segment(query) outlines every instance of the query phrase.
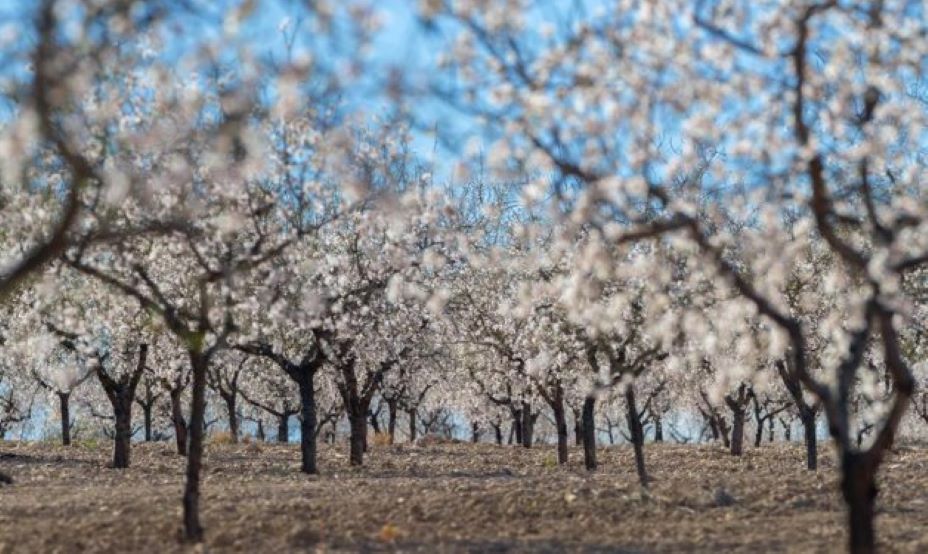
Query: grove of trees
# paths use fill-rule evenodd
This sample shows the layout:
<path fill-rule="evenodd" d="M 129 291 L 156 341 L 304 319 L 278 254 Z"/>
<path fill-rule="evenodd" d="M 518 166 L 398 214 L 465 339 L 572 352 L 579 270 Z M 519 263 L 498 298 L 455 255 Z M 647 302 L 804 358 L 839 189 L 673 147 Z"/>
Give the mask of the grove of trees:
<path fill-rule="evenodd" d="M 735 456 L 773 441 L 804 441 L 807 470 L 818 471 L 819 441 L 829 437 L 836 449 L 851 553 L 875 551 L 879 470 L 900 440 L 919 439 L 926 431 L 928 268 L 928 186 L 922 182 L 928 110 L 928 15 L 922 2 L 781 1 L 527 2 L 516 0 L 423 1 L 408 14 L 433 49 L 423 71 L 393 67 L 377 55 L 391 21 L 363 2 L 273 3 L 289 17 L 268 27 L 262 1 L 215 3 L 45 0 L 10 17 L 4 40 L 0 129 L 0 439 L 113 440 L 112 471 L 131 466 L 133 442 L 170 440 L 186 461 L 182 524 L 187 541 L 203 541 L 200 480 L 206 434 L 222 429 L 234 443 L 245 435 L 300 444 L 301 472 L 316 475 L 318 441 L 343 441 L 352 465 L 363 465 L 373 431 L 392 443 L 436 434 L 527 448 L 556 448 L 557 464 L 570 464 L 570 444 L 582 445 L 584 470 L 597 471 L 597 448 L 619 441 L 633 445 L 639 485 L 649 487 L 648 442 L 719 442 Z"/>

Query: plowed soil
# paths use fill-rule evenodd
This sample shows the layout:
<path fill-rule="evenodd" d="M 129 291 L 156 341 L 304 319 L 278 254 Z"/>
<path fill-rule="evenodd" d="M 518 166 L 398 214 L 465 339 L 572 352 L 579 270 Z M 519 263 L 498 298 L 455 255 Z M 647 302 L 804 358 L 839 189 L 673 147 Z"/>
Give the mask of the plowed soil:
<path fill-rule="evenodd" d="M 551 445 L 527 449 L 510 446 L 451 444 L 372 446 L 361 469 L 347 465 L 347 444 L 321 447 L 319 476 L 300 475 L 298 445 L 210 445 L 207 451 L 202 503 L 206 542 L 196 547 L 179 542 L 183 461 L 167 443 L 134 444 L 130 470 L 109 469 L 109 447 L 73 446 L 0 442 L 0 469 L 13 475 L 15 484 L 0 488 L 0 553 L 83 552 L 639 552 L 840 552 L 845 540 L 843 505 L 837 489 L 833 455 L 823 449 L 819 471 L 804 471 L 803 452 L 799 446 L 766 445 L 735 459 L 718 446 L 648 445 L 645 451 L 654 481 L 648 493 L 638 487 L 630 447 L 620 446 L 600 450 L 601 469 L 590 475 L 583 468 L 580 450 L 572 450 L 568 467 L 557 467 Z M 877 528 L 882 552 L 928 552 L 928 448 L 903 446 L 887 460 L 881 475 Z"/>

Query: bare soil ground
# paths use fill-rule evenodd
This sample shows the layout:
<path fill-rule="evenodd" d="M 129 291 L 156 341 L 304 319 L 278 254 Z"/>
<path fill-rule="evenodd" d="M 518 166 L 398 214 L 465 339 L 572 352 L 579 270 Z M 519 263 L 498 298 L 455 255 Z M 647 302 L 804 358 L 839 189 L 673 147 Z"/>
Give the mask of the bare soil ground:
<path fill-rule="evenodd" d="M 109 446 L 65 448 L 46 444 L 0 443 L 0 470 L 13 474 L 16 484 L 0 488 L 0 553 L 17 552 L 560 552 L 835 552 L 844 549 L 843 506 L 837 491 L 833 455 L 823 450 L 820 471 L 804 472 L 801 448 L 781 445 L 750 449 L 740 460 L 713 446 L 648 445 L 646 453 L 655 482 L 647 495 L 636 485 L 631 448 L 617 447 L 601 450 L 602 469 L 589 476 L 581 467 L 581 453 L 574 449 L 569 467 L 556 467 L 551 445 L 533 449 L 463 444 L 373 446 L 362 469 L 348 467 L 345 445 L 322 447 L 320 477 L 300 475 L 297 445 L 211 445 L 207 451 L 203 505 L 207 544 L 193 547 L 178 542 L 183 462 L 166 443 L 134 445 L 131 470 L 108 469 Z M 883 471 L 877 527 L 882 551 L 928 553 L 928 448 L 902 447 L 890 458 Z"/>

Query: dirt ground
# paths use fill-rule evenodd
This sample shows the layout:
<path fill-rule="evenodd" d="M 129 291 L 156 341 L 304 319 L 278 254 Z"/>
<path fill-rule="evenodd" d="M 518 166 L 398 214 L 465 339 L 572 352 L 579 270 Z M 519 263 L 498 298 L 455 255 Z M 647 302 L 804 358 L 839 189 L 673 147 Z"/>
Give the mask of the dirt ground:
<path fill-rule="evenodd" d="M 582 468 L 582 453 L 572 449 L 569 467 L 557 467 L 551 445 L 531 449 L 470 444 L 373 446 L 362 469 L 348 467 L 345 445 L 322 446 L 319 477 L 300 475 L 297 445 L 211 445 L 207 452 L 203 505 L 206 544 L 191 548 L 178 542 L 183 462 L 167 443 L 133 445 L 131 470 L 108 469 L 108 445 L 64 447 L 0 442 L 0 469 L 14 475 L 15 485 L 0 488 L 0 553 L 77 552 L 748 552 L 834 552 L 843 550 L 843 507 L 836 489 L 833 456 L 825 450 L 818 473 L 805 472 L 800 447 L 764 446 L 737 459 L 715 446 L 648 445 L 646 452 L 654 480 L 650 493 L 644 495 L 636 484 L 630 447 L 614 447 L 601 450 L 602 469 L 589 476 Z M 882 477 L 877 528 L 883 552 L 928 552 L 928 448 L 901 448 L 886 464 Z"/>

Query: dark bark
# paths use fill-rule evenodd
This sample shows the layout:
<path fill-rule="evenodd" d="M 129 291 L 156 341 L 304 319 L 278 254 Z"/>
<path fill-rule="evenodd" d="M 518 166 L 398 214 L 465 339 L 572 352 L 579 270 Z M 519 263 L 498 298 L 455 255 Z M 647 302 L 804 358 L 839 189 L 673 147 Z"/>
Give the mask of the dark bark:
<path fill-rule="evenodd" d="M 240 422 L 237 413 L 237 395 L 233 392 L 220 392 L 226 408 L 231 442 L 236 445 L 239 441 L 240 433 Z"/>
<path fill-rule="evenodd" d="M 263 420 L 258 417 L 256 424 L 257 428 L 256 429 L 256 440 L 263 442 L 266 442 L 266 435 L 264 427 Z"/>
<path fill-rule="evenodd" d="M 511 429 L 514 433 L 515 444 L 520 445 L 523 443 L 523 418 L 521 409 L 512 409 L 512 418 Z M 510 439 L 512 439 L 512 432 L 510 434 Z M 512 440 L 510 440 L 510 444 L 513 444 Z"/>
<path fill-rule="evenodd" d="M 142 404 L 141 407 L 143 411 L 144 429 L 145 442 L 151 442 L 153 439 L 152 430 L 153 432 L 153 406 Z"/>
<path fill-rule="evenodd" d="M 557 436 L 557 446 L 558 464 L 563 465 L 568 463 L 568 458 L 569 454 L 568 447 L 569 436 L 567 422 L 567 413 L 564 398 L 564 390 L 560 381 L 555 379 L 549 382 L 544 386 L 539 385 L 538 389 L 539 393 L 551 409 L 554 416 L 555 428 Z"/>
<path fill-rule="evenodd" d="M 66 446 L 70 446 L 71 442 L 71 433 L 69 401 L 70 399 L 70 392 L 58 392 L 61 423 L 61 431 L 62 445 Z"/>
<path fill-rule="evenodd" d="M 662 415 L 654 415 L 654 442 L 660 443 L 664 441 Z"/>
<path fill-rule="evenodd" d="M 269 344 L 258 342 L 235 346 L 240 351 L 272 360 L 298 387 L 301 400 L 300 410 L 301 472 L 312 474 L 317 472 L 316 454 L 317 423 L 314 383 L 315 375 L 325 361 L 319 344 L 323 333 L 317 330 L 312 331 L 313 341 L 306 349 L 302 358 L 294 362 L 273 349 Z M 289 418 L 292 413 L 286 404 L 281 411 L 272 411 L 278 418 L 278 442 L 288 438 L 288 434 L 279 432 L 286 426 L 288 432 L 288 422 L 281 418 Z"/>
<path fill-rule="evenodd" d="M 583 441 L 581 413 L 581 410 L 573 409 L 574 423 L 574 427 L 575 445 L 578 446 L 582 445 Z"/>
<path fill-rule="evenodd" d="M 533 443 L 534 425 L 538 415 L 532 413 L 531 407 L 527 402 L 523 402 L 521 411 L 522 417 L 522 446 L 526 448 L 531 448 Z"/>
<path fill-rule="evenodd" d="M 375 434 L 380 434 L 381 432 L 380 421 L 378 417 L 378 414 L 371 410 L 368 410 L 369 417 L 371 426 Z M 365 449 L 366 452 L 366 446 Z"/>
<path fill-rule="evenodd" d="M 731 448 L 730 434 L 730 430 L 728 426 L 727 420 L 722 416 L 715 416 L 718 432 L 725 448 Z"/>
<path fill-rule="evenodd" d="M 183 511 L 184 537 L 187 541 L 196 542 L 201 542 L 203 538 L 203 529 L 200 523 L 199 512 L 200 484 L 200 477 L 202 461 L 205 414 L 205 394 L 208 366 L 208 358 L 200 352 L 190 351 L 189 356 L 191 364 L 192 383 L 188 451 L 187 456 L 186 479 L 183 500 Z"/>
<path fill-rule="evenodd" d="M 316 434 L 317 417 L 316 410 L 314 380 L 311 374 L 302 378 L 298 382 L 301 405 L 300 435 L 301 439 L 301 472 L 309 474 L 316 474 L 317 470 L 316 451 L 317 453 Z"/>
<path fill-rule="evenodd" d="M 119 398 L 113 408 L 114 408 L 115 424 L 113 468 L 128 468 L 130 463 L 131 433 L 131 408 L 132 404 L 131 400 L 127 401 L 123 398 Z"/>
<path fill-rule="evenodd" d="M 816 420 L 816 414 L 814 410 L 810 409 L 800 409 L 800 419 L 802 423 L 804 432 L 804 438 L 806 446 L 806 458 L 808 470 L 817 470 L 817 443 Z M 790 433 L 787 429 L 787 435 Z"/>
<path fill-rule="evenodd" d="M 815 431 L 816 409 L 805 402 L 802 392 L 803 388 L 797 373 L 794 359 L 789 357 L 776 363 L 777 370 L 799 413 L 800 420 L 804 428 L 804 437 L 806 442 L 807 470 L 813 470 L 817 469 L 817 439 Z M 790 440 L 790 430 L 786 429 L 786 440 Z"/>
<path fill-rule="evenodd" d="M 853 452 L 844 452 L 842 456 L 842 480 L 841 485 L 844 498 L 848 506 L 848 523 L 850 532 L 849 545 L 849 551 L 853 554 L 871 554 L 875 551 L 874 514 L 875 500 L 878 492 L 875 481 L 876 464 L 871 463 L 871 457 L 866 454 Z"/>
<path fill-rule="evenodd" d="M 792 420 L 785 420 L 781 419 L 780 422 L 783 428 L 784 438 L 785 442 L 789 442 L 792 440 L 792 436 L 791 432 L 792 428 Z"/>
<path fill-rule="evenodd" d="M 625 392 L 625 397 L 627 408 L 627 421 L 633 446 L 636 466 L 636 470 L 641 486 L 648 487 L 649 479 L 646 471 L 644 454 L 643 450 L 644 444 L 644 434 L 640 414 L 637 407 L 636 402 L 634 386 L 629 384 Z"/>
<path fill-rule="evenodd" d="M 143 414 L 145 441 L 150 442 L 154 440 L 153 417 L 155 406 L 162 393 L 157 390 L 157 386 L 152 378 L 145 378 L 143 394 L 136 397 L 135 401 L 142 410 Z"/>
<path fill-rule="evenodd" d="M 388 441 L 391 446 L 395 443 L 396 424 L 397 420 L 398 404 L 397 400 L 393 399 L 387 401 L 388 409 Z"/>
<path fill-rule="evenodd" d="M 286 412 L 278 416 L 278 420 L 276 440 L 279 443 L 285 443 L 289 442 L 289 424 L 290 414 Z"/>
<path fill-rule="evenodd" d="M 498 445 L 503 445 L 503 440 L 502 425 L 499 423 L 491 423 L 492 429 L 493 427 L 496 443 Z"/>
<path fill-rule="evenodd" d="M 754 447 L 760 447 L 762 443 L 763 439 L 764 429 L 764 425 L 763 421 L 758 421 L 756 427 L 755 432 L 754 443 Z"/>
<path fill-rule="evenodd" d="M 350 435 L 349 439 L 350 445 L 350 452 L 349 461 L 351 465 L 359 466 L 363 464 L 363 455 L 365 450 L 365 446 L 367 430 L 367 422 L 363 412 L 359 413 L 349 413 Z"/>
<path fill-rule="evenodd" d="M 567 464 L 569 454 L 568 445 L 569 439 L 567 422 L 563 407 L 563 405 L 560 410 L 555 410 L 555 422 L 557 430 L 557 438 L 558 464 Z"/>
<path fill-rule="evenodd" d="M 731 412 L 732 416 L 732 424 L 730 440 L 730 451 L 733 456 L 741 456 L 743 452 L 743 443 L 747 404 L 750 399 L 754 397 L 753 391 L 743 383 L 739 386 L 736 394 L 729 394 L 725 396 L 725 403 Z"/>
<path fill-rule="evenodd" d="M 124 374 L 117 380 L 107 373 L 102 365 L 97 365 L 96 372 L 98 379 L 102 385 L 113 410 L 115 429 L 114 438 L 113 467 L 121 469 L 129 467 L 130 462 L 132 405 L 135 397 L 135 391 L 144 370 L 147 358 L 148 344 L 140 344 L 136 367 L 132 372 Z"/>
<path fill-rule="evenodd" d="M 590 471 L 597 469 L 596 450 L 596 440 L 595 417 L 595 398 L 590 396 L 585 399 L 583 407 L 582 420 L 584 455 L 585 468 Z"/>
<path fill-rule="evenodd" d="M 179 385 L 172 388 L 169 392 L 171 407 L 171 419 L 174 430 L 177 453 L 182 456 L 187 456 L 187 446 L 188 442 L 187 437 L 188 432 L 187 425 L 183 412 L 181 398 L 183 390 L 182 386 Z"/>
<path fill-rule="evenodd" d="M 417 409 L 413 408 L 406 411 L 409 419 L 409 442 L 414 443 L 417 438 Z"/>
<path fill-rule="evenodd" d="M 479 423 L 475 421 L 471 423 L 472 441 L 474 443 L 478 443 L 480 439 L 481 431 L 480 433 Z"/>
<path fill-rule="evenodd" d="M 709 428 L 711 436 L 713 441 L 719 440 L 720 434 L 718 423 L 714 415 L 705 413 L 703 415 Z"/>
<path fill-rule="evenodd" d="M 745 414 L 744 410 L 733 410 L 733 421 L 731 433 L 731 442 L 730 451 L 733 456 L 741 456 L 743 452 L 744 425 L 745 421 Z"/>

